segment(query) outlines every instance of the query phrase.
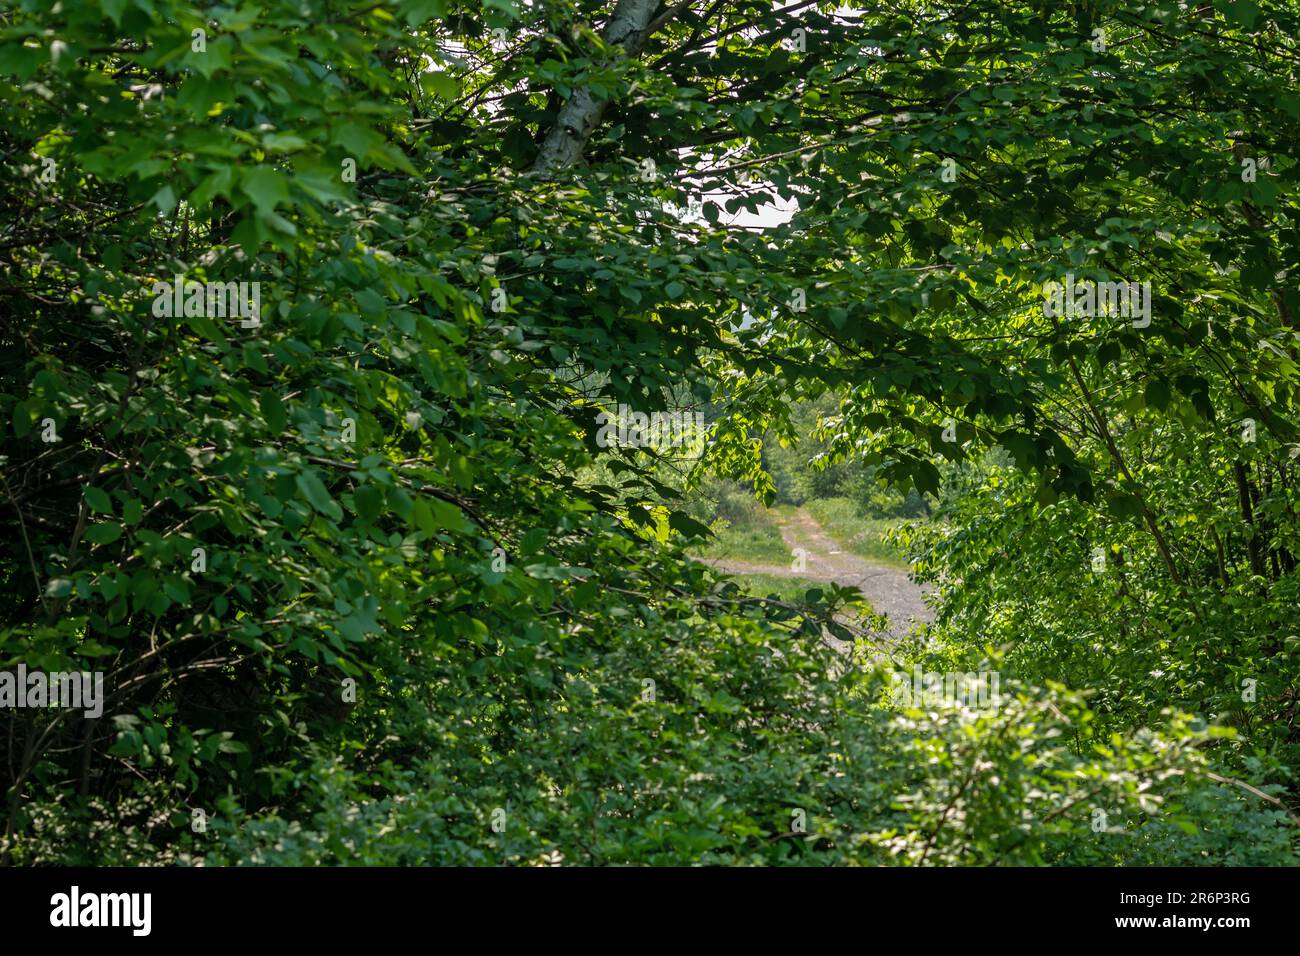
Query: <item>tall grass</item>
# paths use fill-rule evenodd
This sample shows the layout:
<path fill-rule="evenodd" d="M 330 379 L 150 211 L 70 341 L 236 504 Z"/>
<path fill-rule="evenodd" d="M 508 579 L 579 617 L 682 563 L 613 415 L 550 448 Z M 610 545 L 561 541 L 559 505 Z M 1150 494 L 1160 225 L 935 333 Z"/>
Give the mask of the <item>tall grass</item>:
<path fill-rule="evenodd" d="M 846 497 L 808 500 L 804 506 L 826 533 L 837 540 L 845 550 L 866 559 L 900 568 L 908 567 L 907 557 L 897 546 L 882 539 L 882 535 L 900 524 L 902 519 L 877 519 L 862 516 L 854 502 Z"/>
<path fill-rule="evenodd" d="M 761 504 L 751 499 L 746 507 L 731 511 L 730 518 L 720 518 L 711 525 L 716 537 L 700 550 L 700 556 L 724 560 L 728 559 L 755 563 L 787 565 L 792 561 L 792 556 L 773 517 Z"/>

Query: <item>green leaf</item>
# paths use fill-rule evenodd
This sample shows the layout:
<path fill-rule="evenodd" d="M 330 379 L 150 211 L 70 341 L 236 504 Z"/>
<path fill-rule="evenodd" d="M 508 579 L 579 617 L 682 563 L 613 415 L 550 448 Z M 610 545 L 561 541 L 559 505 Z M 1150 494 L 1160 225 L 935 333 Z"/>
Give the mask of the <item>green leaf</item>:
<path fill-rule="evenodd" d="M 436 95 L 445 100 L 454 100 L 460 95 L 461 89 L 459 82 L 450 73 L 443 71 L 431 71 L 422 74 L 421 81 L 426 86 Z"/>
<path fill-rule="evenodd" d="M 240 181 L 240 188 L 253 202 L 260 213 L 271 214 L 279 203 L 288 201 L 289 197 L 287 182 L 281 174 L 268 166 L 256 166 L 243 171 Z"/>
<path fill-rule="evenodd" d="M 1147 406 L 1157 408 L 1161 410 L 1167 409 L 1171 401 L 1171 391 L 1167 382 L 1157 378 L 1153 378 L 1147 383 L 1144 393 L 1144 401 Z"/>
<path fill-rule="evenodd" d="M 125 523 L 129 525 L 136 525 L 142 520 L 143 514 L 143 508 L 142 504 L 138 499 L 130 498 L 123 503 L 122 515 Z"/>
<path fill-rule="evenodd" d="M 285 429 L 287 422 L 286 411 L 282 399 L 273 389 L 263 389 L 258 396 L 259 407 L 269 427 L 273 432 L 282 433 Z"/>
<path fill-rule="evenodd" d="M 357 488 L 353 496 L 355 512 L 365 520 L 373 522 L 379 517 L 383 509 L 385 498 L 384 492 L 372 484 L 364 484 Z"/>
<path fill-rule="evenodd" d="M 939 484 L 940 478 L 938 470 L 932 463 L 923 461 L 916 463 L 913 469 L 913 479 L 918 492 L 931 494 L 937 497 L 939 493 Z"/>
<path fill-rule="evenodd" d="M 711 537 L 712 533 L 707 525 L 702 524 L 681 511 L 671 511 L 667 522 L 672 529 L 690 538 L 701 537 Z"/>
<path fill-rule="evenodd" d="M 85 539 L 92 544 L 101 545 L 112 543 L 120 538 L 122 534 L 122 527 L 115 523 L 101 523 L 90 526 L 85 533 Z"/>
<path fill-rule="evenodd" d="M 448 0 L 408 0 L 403 6 L 405 22 L 410 26 L 415 26 L 435 18 L 441 19 L 447 16 Z"/>
<path fill-rule="evenodd" d="M 309 503 L 321 514 L 337 519 L 341 517 L 341 509 L 331 496 L 329 492 L 314 470 L 306 470 L 296 476 L 296 484 L 299 490 Z"/>
<path fill-rule="evenodd" d="M 110 515 L 114 513 L 112 503 L 108 494 L 100 488 L 87 485 L 84 489 L 85 500 L 92 511 Z"/>

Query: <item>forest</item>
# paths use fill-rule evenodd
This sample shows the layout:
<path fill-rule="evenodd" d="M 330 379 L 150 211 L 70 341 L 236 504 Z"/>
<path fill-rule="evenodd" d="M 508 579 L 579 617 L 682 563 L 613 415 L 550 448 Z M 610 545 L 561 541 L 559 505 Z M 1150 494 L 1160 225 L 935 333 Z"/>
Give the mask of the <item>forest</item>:
<path fill-rule="evenodd" d="M 0 866 L 1293 866 L 1300 861 L 1300 164 L 1300 3 L 1295 0 L 896 0 L 859 6 L 806 0 L 11 0 L 0 5 L 0 831 Z"/>

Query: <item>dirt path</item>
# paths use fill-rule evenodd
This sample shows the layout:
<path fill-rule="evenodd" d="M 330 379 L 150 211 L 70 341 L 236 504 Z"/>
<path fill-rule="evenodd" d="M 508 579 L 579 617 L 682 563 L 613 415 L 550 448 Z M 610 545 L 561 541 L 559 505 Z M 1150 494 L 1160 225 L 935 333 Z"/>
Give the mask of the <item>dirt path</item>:
<path fill-rule="evenodd" d="M 895 637 L 907 633 L 918 623 L 931 621 L 933 614 L 924 602 L 924 590 L 910 579 L 907 570 L 870 561 L 847 551 L 824 530 L 809 513 L 800 508 L 790 517 L 778 517 L 777 522 L 784 540 L 793 553 L 790 564 L 772 565 L 724 559 L 712 559 L 707 562 L 726 572 L 740 574 L 761 574 L 826 582 L 858 587 L 876 611 L 889 619 L 889 633 Z M 801 571 L 793 568 L 796 555 L 803 556 L 804 566 Z"/>

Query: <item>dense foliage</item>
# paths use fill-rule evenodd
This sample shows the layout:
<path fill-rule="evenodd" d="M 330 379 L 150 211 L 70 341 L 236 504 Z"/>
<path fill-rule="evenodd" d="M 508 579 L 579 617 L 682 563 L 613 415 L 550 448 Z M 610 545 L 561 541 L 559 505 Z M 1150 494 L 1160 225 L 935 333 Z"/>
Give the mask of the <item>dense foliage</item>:
<path fill-rule="evenodd" d="M 1290 862 L 1296 838 L 1297 373 L 1295 344 L 1300 8 L 1289 2 L 899 3 L 849 14 L 828 3 L 454 0 L 17 1 L 0 10 L 0 264 L 0 585 L 0 667 L 106 673 L 105 715 L 21 708 L 3 714 L 3 858 L 10 863 L 1053 863 Z M 913 642 L 832 650 L 853 594 L 829 587 L 798 603 L 752 597 L 684 553 L 702 529 L 688 501 L 710 471 L 775 498 L 783 443 L 807 438 L 802 453 L 841 473 L 781 490 L 788 500 L 845 493 L 894 515 L 942 493 L 942 513 L 905 536 L 938 591 L 939 620 Z M 708 409 L 709 445 L 688 473 L 652 451 L 597 442 L 599 412 L 621 404 L 643 412 Z M 908 707 L 888 695 L 888 667 L 1001 673 L 1000 708 Z M 1044 315 L 1042 284 L 1074 278 L 1151 283 L 1150 322 Z M 164 289 L 177 282 L 259 283 L 260 313 L 233 316 Z M 789 221 L 734 221 L 775 199 L 798 204 Z"/>

